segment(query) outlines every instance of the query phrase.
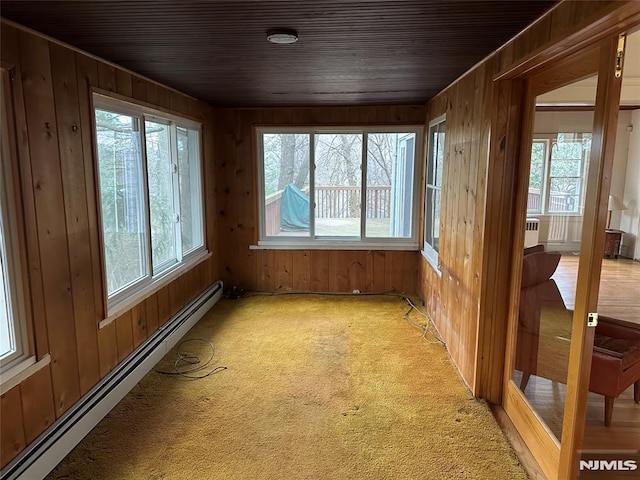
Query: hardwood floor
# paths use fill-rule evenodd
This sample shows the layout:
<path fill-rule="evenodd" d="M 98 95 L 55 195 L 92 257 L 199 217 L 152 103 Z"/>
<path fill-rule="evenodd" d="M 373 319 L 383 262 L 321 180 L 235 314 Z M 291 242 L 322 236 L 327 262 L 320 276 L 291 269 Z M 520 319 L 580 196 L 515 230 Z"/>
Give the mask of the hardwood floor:
<path fill-rule="evenodd" d="M 611 427 L 604 426 L 604 397 L 589 392 L 583 450 L 640 449 L 640 405 L 633 402 L 633 385 L 627 389 L 615 401 Z M 598 314 L 640 323 L 640 262 L 624 259 L 603 259 L 598 307 Z M 532 375 L 525 390 L 525 396 L 559 439 L 561 433 L 566 387 L 563 383 Z M 578 256 L 564 255 L 553 277 L 557 284 L 568 309 L 574 309 L 576 280 L 578 268 Z M 519 384 L 520 372 L 514 372 L 514 381 Z"/>
<path fill-rule="evenodd" d="M 592 450 L 640 449 L 640 405 L 633 402 L 633 387 L 629 387 L 615 401 L 612 422 L 610 427 L 604 426 L 604 397 L 593 393 L 589 393 L 585 429 L 585 433 L 583 449 Z M 566 386 L 559 382 L 555 382 L 541 377 L 531 376 L 525 391 L 526 398 L 557 437 L 561 436 Z M 519 383 L 519 372 L 515 373 L 514 380 Z"/>
<path fill-rule="evenodd" d="M 598 306 L 598 314 L 640 323 L 640 262 L 627 259 L 603 259 L 601 275 L 600 290 Z M 566 305 L 570 309 L 574 309 L 576 281 L 579 261 L 579 256 L 569 255 L 563 255 L 560 263 L 553 277 L 558 285 Z"/>

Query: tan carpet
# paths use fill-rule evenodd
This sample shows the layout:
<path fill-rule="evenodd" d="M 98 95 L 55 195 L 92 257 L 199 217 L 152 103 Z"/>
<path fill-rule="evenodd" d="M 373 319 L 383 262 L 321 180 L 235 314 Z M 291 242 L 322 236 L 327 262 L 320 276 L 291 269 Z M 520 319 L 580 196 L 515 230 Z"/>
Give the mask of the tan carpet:
<path fill-rule="evenodd" d="M 471 398 L 441 345 L 423 342 L 420 331 L 403 320 L 407 307 L 402 300 L 393 297 L 259 296 L 219 302 L 185 338 L 206 337 L 216 343 L 215 363 L 229 368 L 199 381 L 150 373 L 50 475 L 51 479 L 397 479 L 527 479 L 486 405 Z M 176 354 L 172 352 L 156 368 L 169 369 Z M 410 318 L 416 322 L 424 319 L 415 313 Z"/>

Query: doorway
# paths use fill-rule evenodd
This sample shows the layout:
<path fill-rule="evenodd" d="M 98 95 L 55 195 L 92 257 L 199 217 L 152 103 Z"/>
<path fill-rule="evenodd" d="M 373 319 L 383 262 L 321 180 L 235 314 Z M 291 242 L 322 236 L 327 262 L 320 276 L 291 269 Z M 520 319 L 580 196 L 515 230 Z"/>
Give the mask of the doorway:
<path fill-rule="evenodd" d="M 623 48 L 625 36 L 610 38 L 543 68 L 527 73 L 520 78 L 523 93 L 514 106 L 521 109 L 519 156 L 511 270 L 509 327 L 503 397 L 504 410 L 520 433 L 547 478 L 576 478 L 578 474 L 578 451 L 582 447 L 585 425 L 585 415 L 597 321 L 598 294 L 606 234 L 607 211 L 621 82 L 616 70 L 618 50 Z M 570 102 L 562 95 L 579 90 L 584 98 L 582 105 L 564 109 L 549 108 L 551 103 Z M 572 258 L 575 274 L 574 279 L 561 278 L 563 270 L 558 268 L 563 257 Z M 525 234 L 532 224 L 536 226 L 536 238 Z"/>

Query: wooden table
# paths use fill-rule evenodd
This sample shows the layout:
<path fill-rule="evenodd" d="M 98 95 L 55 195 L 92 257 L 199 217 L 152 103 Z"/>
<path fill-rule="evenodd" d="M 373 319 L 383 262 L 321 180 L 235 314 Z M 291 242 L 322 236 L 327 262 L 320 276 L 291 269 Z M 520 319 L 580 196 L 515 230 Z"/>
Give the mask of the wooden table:
<path fill-rule="evenodd" d="M 605 258 L 618 258 L 619 254 L 623 231 L 614 229 L 607 229 L 606 232 L 604 255 Z"/>

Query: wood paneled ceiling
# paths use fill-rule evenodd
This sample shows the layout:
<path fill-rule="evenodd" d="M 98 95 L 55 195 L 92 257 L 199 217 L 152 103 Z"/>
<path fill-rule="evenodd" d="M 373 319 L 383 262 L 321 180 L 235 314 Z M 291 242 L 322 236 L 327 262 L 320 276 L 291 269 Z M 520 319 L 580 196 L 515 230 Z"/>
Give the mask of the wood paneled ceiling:
<path fill-rule="evenodd" d="M 234 106 L 355 105 L 424 103 L 472 66 L 519 32 L 553 5 L 555 1 L 363 0 L 337 1 L 299 0 L 195 1 L 191 0 L 119 1 L 94 0 L 53 1 L 45 0 L 1 0 L 1 16 L 41 32 L 184 92 L 215 106 Z M 298 30 L 299 41 L 291 45 L 274 45 L 266 41 L 266 30 L 280 27 Z"/>

